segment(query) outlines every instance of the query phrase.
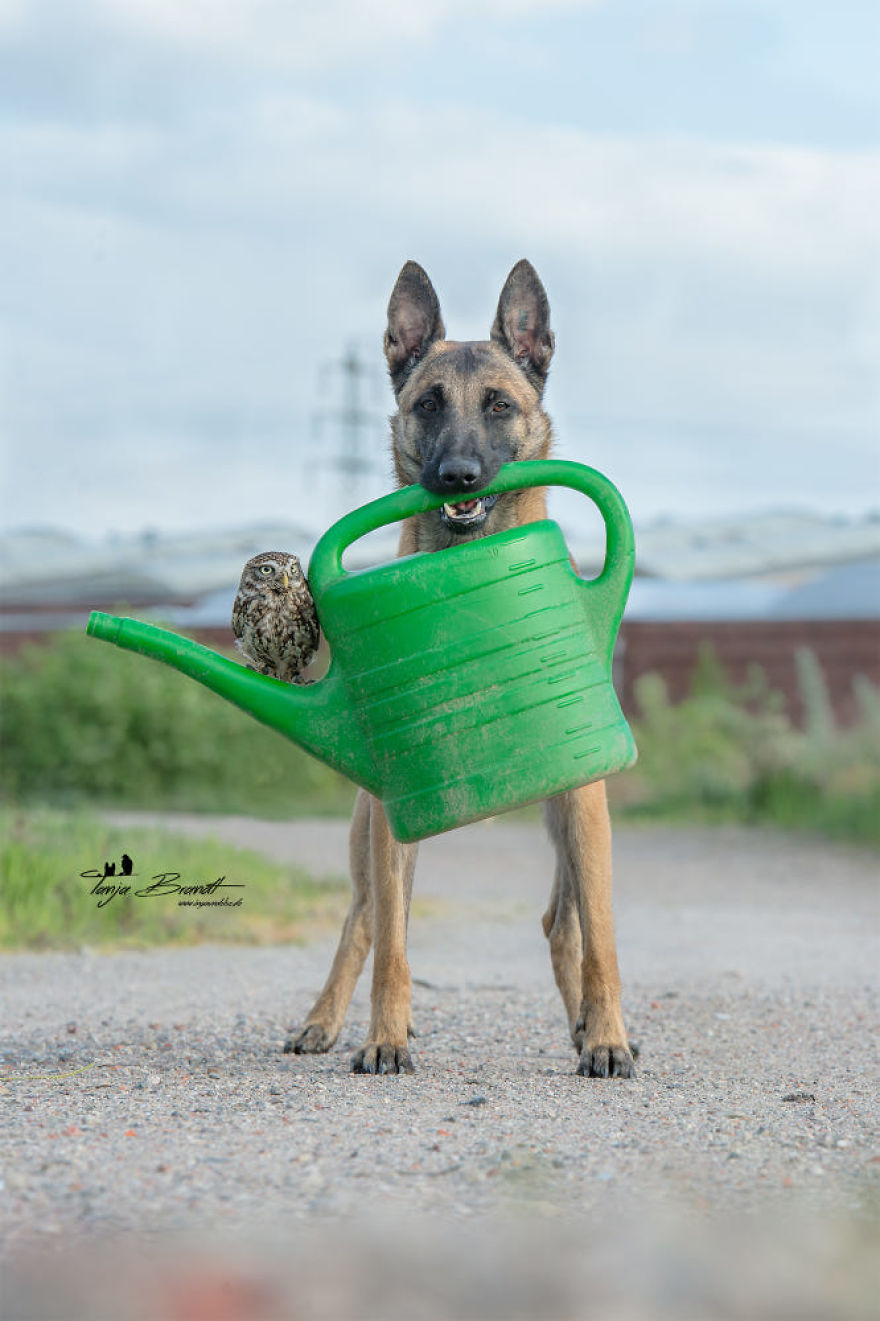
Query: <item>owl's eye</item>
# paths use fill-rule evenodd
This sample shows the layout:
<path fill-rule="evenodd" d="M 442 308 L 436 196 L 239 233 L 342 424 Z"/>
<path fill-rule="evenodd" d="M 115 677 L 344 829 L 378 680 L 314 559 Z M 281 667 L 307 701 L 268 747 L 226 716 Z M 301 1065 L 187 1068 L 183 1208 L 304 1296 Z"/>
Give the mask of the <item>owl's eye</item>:
<path fill-rule="evenodd" d="M 263 575 L 270 576 L 275 573 L 275 569 L 273 565 L 269 564 L 264 564 L 260 566 L 260 571 Z"/>

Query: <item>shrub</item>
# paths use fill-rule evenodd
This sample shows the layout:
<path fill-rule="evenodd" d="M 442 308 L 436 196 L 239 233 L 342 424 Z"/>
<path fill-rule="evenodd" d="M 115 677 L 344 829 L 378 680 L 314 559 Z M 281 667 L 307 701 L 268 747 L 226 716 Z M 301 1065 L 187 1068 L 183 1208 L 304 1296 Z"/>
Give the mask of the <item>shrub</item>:
<path fill-rule="evenodd" d="M 805 649 L 797 655 L 798 680 L 805 711 L 804 729 L 796 728 L 785 712 L 781 696 L 770 689 L 762 672 L 756 666 L 745 685 L 731 686 L 710 650 L 705 648 L 695 673 L 691 694 L 677 705 L 671 705 L 664 680 L 657 674 L 643 676 L 635 685 L 640 716 L 632 723 L 640 756 L 629 785 L 615 792 L 632 811 L 654 815 L 691 815 L 816 829 L 865 841 L 880 842 L 880 693 L 862 676 L 853 683 L 861 715 L 855 727 L 843 729 L 835 721 L 822 670 L 813 654 Z"/>
<path fill-rule="evenodd" d="M 212 693 L 166 667 L 94 642 L 83 634 L 65 634 L 46 647 L 28 647 L 0 666 L 3 695 L 0 724 L 4 755 L 0 773 L 0 794 L 10 802 L 94 805 L 289 816 L 349 812 L 354 788 L 342 777 Z M 757 666 L 740 687 L 729 684 L 712 650 L 702 651 L 689 698 L 673 706 L 661 676 L 645 675 L 637 684 L 638 717 L 632 722 L 640 757 L 635 769 L 609 781 L 612 798 L 621 810 L 644 814 L 757 822 L 812 828 L 859 840 L 880 842 L 880 694 L 864 677 L 853 681 L 861 717 L 853 728 L 840 729 L 835 720 L 820 666 L 810 651 L 798 653 L 798 676 L 806 714 L 804 729 L 796 729 Z"/>
<path fill-rule="evenodd" d="M 347 811 L 354 794 L 348 781 L 207 690 L 160 664 L 99 644 L 80 633 L 61 634 L 50 646 L 28 646 L 0 668 L 3 698 L 0 708 L 0 732 L 4 753 L 0 775 L 0 791 L 8 801 L 70 804 L 81 801 L 130 807 L 251 813 L 270 816 Z"/>

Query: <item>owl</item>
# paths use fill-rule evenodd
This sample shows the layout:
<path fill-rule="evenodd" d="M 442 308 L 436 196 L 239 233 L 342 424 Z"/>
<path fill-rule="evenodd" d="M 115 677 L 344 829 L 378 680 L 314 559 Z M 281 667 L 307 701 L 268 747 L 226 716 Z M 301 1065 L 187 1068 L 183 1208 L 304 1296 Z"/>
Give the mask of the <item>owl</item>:
<path fill-rule="evenodd" d="M 319 625 L 314 602 L 298 558 L 286 552 L 272 551 L 254 556 L 245 564 L 233 608 L 232 625 L 237 647 L 246 658 L 251 669 L 289 682 L 306 683 L 300 676 L 318 649 Z"/>

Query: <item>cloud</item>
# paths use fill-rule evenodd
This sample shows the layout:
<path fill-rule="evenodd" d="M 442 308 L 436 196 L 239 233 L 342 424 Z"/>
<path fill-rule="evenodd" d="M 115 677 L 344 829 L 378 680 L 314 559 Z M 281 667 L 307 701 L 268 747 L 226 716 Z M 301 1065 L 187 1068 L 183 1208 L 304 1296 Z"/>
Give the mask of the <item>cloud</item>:
<path fill-rule="evenodd" d="M 428 5 L 413 4 L 408 0 L 325 0 L 319 5 L 292 4 L 285 0 L 137 0 L 71 0 L 73 13 L 80 22 L 112 39 L 132 39 L 183 52 L 205 63 L 228 58 L 238 66 L 261 67 L 303 74 L 378 57 L 385 62 L 400 55 L 402 49 L 426 43 L 456 24 L 486 20 L 508 24 L 536 15 L 549 16 L 596 8 L 603 0 L 434 0 Z M 0 0 L 22 24 L 24 19 L 14 0 Z"/>
<path fill-rule="evenodd" d="M 424 8 L 338 4 L 331 11 L 239 3 L 185 6 L 142 0 L 108 0 L 79 10 L 146 47 L 141 66 L 144 105 L 61 118 L 45 97 L 41 111 L 0 125 L 5 226 L 15 258 L 5 279 L 4 366 L 0 391 L 15 487 L 26 492 L 11 515 L 25 519 L 66 509 L 65 481 L 76 470 L 96 473 L 128 522 L 143 521 L 146 486 L 154 503 L 175 466 L 175 519 L 188 502 L 206 522 L 223 522 L 223 490 L 246 493 L 249 517 L 264 512 L 259 501 L 281 499 L 268 456 L 307 453 L 313 410 L 333 402 L 317 394 L 320 368 L 352 339 L 371 349 L 377 370 L 384 307 L 397 269 L 407 256 L 423 261 L 436 281 L 452 335 L 484 337 L 505 271 L 523 254 L 536 262 L 550 294 L 559 344 L 549 398 L 568 455 L 617 463 L 620 483 L 637 485 L 649 470 L 665 501 L 732 497 L 734 476 L 745 465 L 760 469 L 768 500 L 798 481 L 818 494 L 833 489 L 850 508 L 871 501 L 872 454 L 878 431 L 877 359 L 880 342 L 880 153 L 596 132 L 532 118 L 478 105 L 375 97 L 353 104 L 308 78 L 256 79 L 223 92 L 223 61 L 283 60 L 368 60 L 426 40 L 465 12 L 459 0 Z M 167 104 L 159 46 L 189 46 L 211 82 L 182 103 Z M 113 72 L 113 43 L 78 52 L 82 70 Z M 147 475 L 150 453 L 164 457 Z"/>

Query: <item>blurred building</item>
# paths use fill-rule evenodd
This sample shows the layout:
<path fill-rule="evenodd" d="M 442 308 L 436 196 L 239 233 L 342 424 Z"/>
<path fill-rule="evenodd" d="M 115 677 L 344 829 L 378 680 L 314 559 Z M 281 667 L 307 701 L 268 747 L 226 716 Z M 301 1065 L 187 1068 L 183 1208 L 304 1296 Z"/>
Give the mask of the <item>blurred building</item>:
<path fill-rule="evenodd" d="M 837 715 L 846 722 L 856 713 L 851 680 L 860 673 L 880 685 L 880 516 L 854 521 L 780 510 L 734 519 L 656 522 L 638 529 L 636 573 L 618 648 L 618 682 L 626 709 L 633 710 L 636 679 L 648 671 L 660 671 L 674 700 L 687 694 L 702 645 L 710 643 L 732 681 L 744 681 L 751 664 L 761 664 L 771 684 L 785 694 L 793 715 L 800 715 L 794 658 L 799 647 L 810 647 L 822 665 Z M 6 652 L 63 628 L 84 628 L 91 608 L 155 618 L 218 647 L 231 645 L 230 614 L 243 562 L 261 549 L 292 549 L 306 565 L 317 535 L 304 525 L 269 523 L 186 535 L 144 533 L 92 543 L 53 529 L 27 530 L 0 538 L 0 649 Z M 351 547 L 345 561 L 352 569 L 389 559 L 396 553 L 397 529 L 386 528 Z M 586 540 L 578 527 L 564 528 L 575 559 L 586 577 L 599 572 L 604 551 L 600 532 Z"/>
<path fill-rule="evenodd" d="M 91 609 L 112 611 L 135 610 L 142 616 L 156 615 L 183 624 L 191 615 L 212 625 L 223 622 L 227 628 L 242 566 L 253 555 L 265 549 L 290 549 L 306 562 L 316 539 L 314 533 L 300 525 L 267 523 L 203 533 L 170 535 L 147 531 L 133 536 L 116 535 L 96 544 L 53 529 L 29 529 L 0 537 L 0 650 L 15 650 L 24 640 L 37 640 L 59 629 L 84 627 Z M 223 614 L 219 603 L 228 600 L 228 609 Z"/>
<path fill-rule="evenodd" d="M 687 696 L 701 652 L 709 644 L 732 683 L 744 683 L 752 666 L 760 665 L 772 687 L 784 694 L 790 714 L 799 722 L 803 715 L 796 660 L 799 649 L 809 648 L 820 662 L 837 719 L 849 724 L 858 714 L 852 679 L 861 674 L 880 687 L 880 516 L 857 521 L 827 519 L 805 513 L 771 512 L 735 520 L 714 520 L 699 524 L 657 523 L 639 531 L 637 569 L 620 637 L 620 691 L 625 709 L 634 710 L 636 681 L 648 672 L 662 673 L 673 701 Z"/>

